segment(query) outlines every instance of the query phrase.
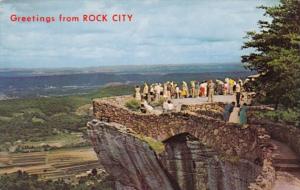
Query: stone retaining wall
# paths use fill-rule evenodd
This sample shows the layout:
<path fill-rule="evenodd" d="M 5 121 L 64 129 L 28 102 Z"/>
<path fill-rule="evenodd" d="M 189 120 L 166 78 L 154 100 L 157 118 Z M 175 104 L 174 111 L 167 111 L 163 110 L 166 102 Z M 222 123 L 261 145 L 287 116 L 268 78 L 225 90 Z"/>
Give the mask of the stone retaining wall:
<path fill-rule="evenodd" d="M 114 104 L 109 101 L 101 99 L 93 100 L 93 106 L 95 117 L 99 119 L 103 118 L 108 119 L 113 122 L 119 123 L 126 126 L 129 126 L 136 132 L 143 135 L 148 136 L 161 141 L 165 140 L 174 135 L 187 132 L 196 137 L 203 143 L 212 147 L 217 151 L 224 153 L 231 156 L 236 156 L 253 160 L 257 157 L 260 151 L 257 144 L 258 140 L 257 138 L 258 130 L 256 127 L 250 127 L 246 129 L 241 129 L 240 125 L 236 124 L 227 124 L 223 121 L 206 116 L 204 116 L 191 112 L 181 112 L 157 115 L 151 114 L 143 114 L 131 111 L 122 106 Z"/>
<path fill-rule="evenodd" d="M 267 131 L 273 139 L 286 143 L 300 158 L 300 129 L 293 126 L 278 122 L 277 123 L 266 120 L 259 120 L 256 118 L 252 118 L 248 121 L 252 124 L 259 125 L 266 129 Z"/>
<path fill-rule="evenodd" d="M 230 159 L 238 157 L 239 158 L 245 158 L 250 161 L 254 161 L 263 167 L 262 171 L 258 176 L 254 183 L 251 183 L 250 188 L 252 190 L 267 190 L 274 185 L 275 177 L 275 171 L 272 165 L 271 158 L 270 136 L 267 135 L 267 131 L 255 125 L 251 125 L 245 129 L 241 129 L 241 126 L 236 124 L 227 124 L 213 115 L 209 116 L 200 114 L 196 106 L 187 106 L 186 111 L 175 113 L 171 113 L 158 115 L 150 114 L 143 114 L 131 111 L 121 105 L 115 104 L 103 99 L 93 100 L 94 116 L 99 119 L 104 119 L 124 125 L 129 127 L 139 134 L 152 137 L 153 138 L 162 141 L 167 139 L 177 134 L 188 133 L 199 139 L 200 142 L 211 147 L 219 153 L 223 154 Z M 215 107 L 219 109 L 220 105 L 215 105 Z"/>
<path fill-rule="evenodd" d="M 255 180 L 255 182 L 251 183 L 249 187 L 250 190 L 271 190 L 275 183 L 276 177 L 276 172 L 274 166 L 273 168 L 272 157 L 273 148 L 270 142 L 270 137 L 267 133 L 265 129 L 260 127 L 261 126 L 256 126 L 259 127 L 260 132 L 256 135 L 258 135 L 258 147 L 259 145 L 261 151 L 261 155 L 258 157 L 262 159 L 262 170 Z"/>
<path fill-rule="evenodd" d="M 290 125 L 278 122 L 273 122 L 269 120 L 263 119 L 258 119 L 253 113 L 253 111 L 262 110 L 267 110 L 264 106 L 263 108 L 259 108 L 253 109 L 249 111 L 249 117 L 248 121 L 250 125 L 256 125 L 263 129 L 265 129 L 272 139 L 277 140 L 286 144 L 300 157 L 300 129 Z M 275 183 L 276 177 L 276 172 L 273 166 L 272 159 L 272 147 L 264 149 L 265 158 L 263 166 L 263 171 L 261 175 L 257 179 L 257 184 L 252 186 L 252 190 L 271 190 Z"/>
<path fill-rule="evenodd" d="M 203 115 L 211 117 L 215 119 L 222 120 L 223 120 L 223 115 L 225 104 L 223 103 L 216 103 L 210 104 L 212 103 L 204 103 L 206 104 L 190 105 L 182 105 L 181 107 L 181 111 L 186 111 L 193 112 L 199 115 Z"/>

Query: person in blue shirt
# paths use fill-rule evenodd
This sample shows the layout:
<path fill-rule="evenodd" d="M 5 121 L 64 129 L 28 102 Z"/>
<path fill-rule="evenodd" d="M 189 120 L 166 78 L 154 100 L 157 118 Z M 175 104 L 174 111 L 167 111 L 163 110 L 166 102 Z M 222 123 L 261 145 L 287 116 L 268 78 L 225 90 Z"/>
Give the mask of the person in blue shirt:
<path fill-rule="evenodd" d="M 225 122 L 228 122 L 230 117 L 230 115 L 232 112 L 235 106 L 235 102 L 231 102 L 233 103 L 226 104 L 224 110 L 223 117 Z"/>
<path fill-rule="evenodd" d="M 247 123 L 247 112 L 248 108 L 246 103 L 244 103 L 240 109 L 239 113 L 240 123 L 241 125 L 245 126 Z"/>

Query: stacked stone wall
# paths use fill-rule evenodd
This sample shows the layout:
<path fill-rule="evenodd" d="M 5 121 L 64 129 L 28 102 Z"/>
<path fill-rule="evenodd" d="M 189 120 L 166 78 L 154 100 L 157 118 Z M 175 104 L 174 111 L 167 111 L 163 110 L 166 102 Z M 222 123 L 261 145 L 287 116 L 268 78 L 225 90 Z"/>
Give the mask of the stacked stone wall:
<path fill-rule="evenodd" d="M 252 124 L 257 125 L 259 125 L 267 130 L 267 131 L 273 139 L 286 143 L 300 158 L 300 129 L 294 126 L 278 122 L 272 122 L 268 120 L 261 120 L 254 117 L 255 118 L 251 118 L 249 122 Z"/>
<path fill-rule="evenodd" d="M 223 115 L 225 104 L 223 103 L 218 103 L 218 102 L 211 104 L 211 103 L 192 105 L 182 105 L 181 108 L 182 111 L 186 111 L 193 112 L 199 115 L 202 115 L 211 117 L 215 119 L 222 120 L 223 120 Z"/>
<path fill-rule="evenodd" d="M 221 115 L 219 110 L 214 116 L 214 111 L 204 115 L 199 112 L 199 110 L 205 111 L 206 108 L 202 106 L 199 107 L 195 106 L 186 106 L 182 112 L 163 114 L 159 115 L 149 114 L 144 114 L 132 111 L 119 104 L 110 103 L 110 101 L 98 99 L 93 101 L 94 114 L 96 118 L 118 123 L 129 127 L 137 133 L 142 135 L 149 136 L 160 141 L 165 140 L 177 134 L 188 133 L 199 139 L 200 142 L 211 147 L 217 152 L 226 156 L 230 159 L 233 158 L 245 158 L 250 161 L 262 166 L 262 170 L 259 174 L 254 182 L 250 184 L 250 190 L 268 190 L 274 185 L 275 179 L 275 171 L 272 162 L 272 148 L 270 145 L 270 137 L 266 129 L 256 125 L 250 125 L 247 129 L 242 129 L 240 125 L 236 124 L 228 124 L 219 119 L 214 119 Z M 222 106 L 216 104 L 214 108 L 222 108 Z"/>
<path fill-rule="evenodd" d="M 236 124 L 227 124 L 221 120 L 188 111 L 158 115 L 150 114 L 143 114 L 131 111 L 120 105 L 113 104 L 108 101 L 99 99 L 94 101 L 93 104 L 94 113 L 96 118 L 109 120 L 123 125 L 128 126 L 136 132 L 143 135 L 151 137 L 160 141 L 165 140 L 177 134 L 184 133 L 189 133 L 198 138 L 200 142 L 213 147 L 217 151 L 232 156 L 237 156 L 243 158 L 255 159 L 260 153 L 257 145 L 258 141 L 257 136 L 259 130 L 255 127 L 250 127 L 246 129 L 242 129 L 240 125 Z"/>

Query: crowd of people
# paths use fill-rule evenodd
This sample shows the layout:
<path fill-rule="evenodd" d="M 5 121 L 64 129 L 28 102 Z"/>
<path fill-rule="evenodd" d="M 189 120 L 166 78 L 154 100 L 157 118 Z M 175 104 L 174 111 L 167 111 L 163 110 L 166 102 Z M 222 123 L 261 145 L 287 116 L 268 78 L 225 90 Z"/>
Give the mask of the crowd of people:
<path fill-rule="evenodd" d="M 222 95 L 229 95 L 236 94 L 237 104 L 238 108 L 240 105 L 241 93 L 243 84 L 242 80 L 236 81 L 232 79 L 227 78 L 223 81 L 219 80 L 214 80 L 216 81 L 210 80 L 201 82 L 197 81 L 190 81 L 190 84 L 184 81 L 180 84 L 173 81 L 168 81 L 162 84 L 160 83 L 149 84 L 145 83 L 142 88 L 140 86 L 136 86 L 135 91 L 135 98 L 138 100 L 145 100 L 148 102 L 157 101 L 161 98 L 168 100 L 176 98 L 191 98 L 204 97 L 208 97 L 208 102 L 213 102 L 213 97 L 215 94 Z"/>
<path fill-rule="evenodd" d="M 243 90 L 243 81 L 240 79 L 236 81 L 226 77 L 224 81 L 220 80 L 210 80 L 201 82 L 197 81 L 190 81 L 189 84 L 183 80 L 181 84 L 179 84 L 173 81 L 168 81 L 164 83 L 156 83 L 150 84 L 144 83 L 143 87 L 137 86 L 135 88 L 135 93 L 134 95 L 135 99 L 141 101 L 141 111 L 154 113 L 157 111 L 149 104 L 152 102 L 157 102 L 163 99 L 163 112 L 169 112 L 174 111 L 175 107 L 172 102 L 172 99 L 186 98 L 190 98 L 207 97 L 208 102 L 214 102 L 214 95 L 235 95 L 236 101 L 226 105 L 224 111 L 224 121 L 228 122 L 230 115 L 233 110 L 235 106 L 240 107 L 239 115 L 241 124 L 245 124 L 247 119 L 246 114 L 247 108 L 246 104 L 240 105 L 242 97 L 243 98 L 242 94 Z"/>

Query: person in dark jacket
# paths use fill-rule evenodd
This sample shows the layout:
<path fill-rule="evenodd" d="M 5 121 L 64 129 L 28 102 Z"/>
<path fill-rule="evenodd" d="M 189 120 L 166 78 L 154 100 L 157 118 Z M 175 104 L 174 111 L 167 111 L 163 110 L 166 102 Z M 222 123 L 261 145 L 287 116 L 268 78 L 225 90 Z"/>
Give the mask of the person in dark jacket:
<path fill-rule="evenodd" d="M 228 122 L 230 117 L 230 115 L 232 112 L 235 106 L 235 102 L 231 102 L 233 103 L 227 104 L 225 106 L 223 116 L 225 122 Z"/>

